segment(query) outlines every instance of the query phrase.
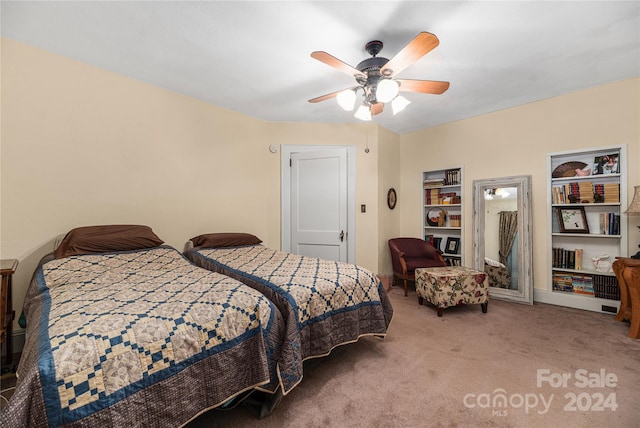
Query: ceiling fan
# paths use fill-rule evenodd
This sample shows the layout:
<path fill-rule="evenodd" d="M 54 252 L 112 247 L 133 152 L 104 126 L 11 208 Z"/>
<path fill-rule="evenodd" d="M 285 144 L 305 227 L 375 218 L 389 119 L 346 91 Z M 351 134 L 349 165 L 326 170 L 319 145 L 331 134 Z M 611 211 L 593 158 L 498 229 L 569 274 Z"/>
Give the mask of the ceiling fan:
<path fill-rule="evenodd" d="M 339 105 L 344 109 L 350 111 L 354 108 L 358 91 L 362 90 L 363 102 L 356 112 L 355 117 L 364 120 L 371 120 L 371 116 L 382 113 L 384 104 L 391 102 L 394 115 L 406 107 L 411 102 L 404 97 L 398 95 L 398 91 L 434 94 L 441 94 L 449 88 L 449 82 L 424 80 L 394 79 L 398 74 L 439 45 L 439 40 L 435 35 L 427 32 L 421 32 L 407 45 L 390 60 L 376 55 L 383 49 L 383 43 L 378 40 L 370 41 L 365 45 L 365 49 L 372 57 L 362 61 L 355 68 L 323 51 L 315 51 L 311 53 L 311 57 L 355 78 L 357 86 L 334 92 L 308 100 L 311 104 L 336 97 Z"/>

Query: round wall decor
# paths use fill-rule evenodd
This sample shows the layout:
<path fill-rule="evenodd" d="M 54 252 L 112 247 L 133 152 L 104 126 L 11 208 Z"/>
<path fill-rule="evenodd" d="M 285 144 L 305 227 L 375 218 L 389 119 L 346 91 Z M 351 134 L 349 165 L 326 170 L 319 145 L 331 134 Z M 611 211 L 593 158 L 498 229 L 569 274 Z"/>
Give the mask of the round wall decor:
<path fill-rule="evenodd" d="M 394 188 L 390 188 L 387 195 L 387 202 L 389 209 L 394 209 L 396 205 L 397 199 L 397 197 L 396 192 Z"/>

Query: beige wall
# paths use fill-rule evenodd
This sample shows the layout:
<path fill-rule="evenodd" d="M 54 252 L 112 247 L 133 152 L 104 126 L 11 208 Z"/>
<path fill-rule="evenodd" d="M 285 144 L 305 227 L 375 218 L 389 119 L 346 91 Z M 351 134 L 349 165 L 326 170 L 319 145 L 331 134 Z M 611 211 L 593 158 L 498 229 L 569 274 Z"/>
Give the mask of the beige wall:
<path fill-rule="evenodd" d="M 547 289 L 547 247 L 546 154 L 552 152 L 623 144 L 627 146 L 628 198 L 629 203 L 633 195 L 633 186 L 640 183 L 640 80 L 636 78 L 578 92 L 407 134 L 401 136 L 402 194 L 406 203 L 402 204 L 401 234 L 421 237 L 421 171 L 457 166 L 464 166 L 464 239 L 465 265 L 472 265 L 472 182 L 476 179 L 522 175 L 532 175 L 533 252 L 534 288 Z M 635 226 L 640 224 L 640 216 L 629 216 L 629 254 L 634 254 L 640 241 L 640 234 Z"/>
<path fill-rule="evenodd" d="M 188 237 L 208 231 L 246 231 L 260 236 L 267 245 L 280 249 L 280 156 L 269 152 L 268 145 L 299 144 L 349 145 L 356 146 L 356 262 L 377 272 L 391 273 L 387 242 L 393 236 L 421 236 L 421 171 L 464 165 L 465 229 L 464 249 L 471 264 L 471 188 L 473 179 L 524 174 L 533 175 L 534 221 L 534 272 L 537 287 L 546 287 L 546 223 L 546 156 L 547 152 L 619 144 L 628 144 L 629 198 L 634 184 L 640 184 L 639 123 L 640 78 L 621 82 L 400 136 L 373 124 L 351 125 L 268 123 L 2 38 L 0 257 L 21 260 L 14 282 L 14 305 L 20 312 L 26 287 L 39 258 L 51 250 L 54 238 L 79 225 L 126 223 L 148 224 L 169 244 L 181 249 Z M 398 204 L 394 211 L 386 207 L 386 195 L 389 187 L 397 188 Z M 635 227 L 629 227 L 630 252 L 635 252 L 640 235 Z M 367 204 L 367 213 L 359 213 L 360 204 Z M 640 224 L 638 216 L 630 225 Z"/>
<path fill-rule="evenodd" d="M 378 229 L 379 233 L 377 244 L 379 273 L 392 274 L 390 254 L 387 240 L 400 236 L 401 212 L 407 196 L 402 192 L 400 178 L 400 136 L 380 127 L 379 137 L 378 182 L 378 198 L 380 202 L 378 206 Z M 397 196 L 396 209 L 390 210 L 387 205 L 387 196 L 389 188 L 395 188 Z"/>
<path fill-rule="evenodd" d="M 315 144 L 356 146 L 356 204 L 367 204 L 367 214 L 356 214 L 356 262 L 375 271 L 379 268 L 376 247 L 366 243 L 377 238 L 376 206 L 378 199 L 376 126 L 372 124 L 346 125 L 267 123 L 153 86 L 6 39 L 2 39 L 2 88 L 0 254 L 1 258 L 17 258 L 20 262 L 14 281 L 14 304 L 19 315 L 28 283 L 39 259 L 51 250 L 55 238 L 74 227 L 86 225 L 129 223 L 150 225 L 165 242 L 181 250 L 190 236 L 213 231 L 244 231 L 256 234 L 272 247 L 280 249 L 280 155 L 269 153 L 270 144 Z M 368 143 L 371 149 L 368 155 L 363 152 Z"/>
<path fill-rule="evenodd" d="M 356 263 L 374 271 L 379 272 L 377 248 L 369 243 L 377 241 L 378 230 L 377 205 L 379 201 L 378 194 L 378 161 L 379 157 L 378 142 L 378 136 L 379 128 L 373 124 L 330 124 L 272 123 L 269 128 L 268 138 L 272 144 L 285 145 L 347 145 L 356 147 L 356 211 L 355 215 L 356 235 Z M 280 171 L 274 173 L 279 185 L 275 190 L 279 196 Z M 280 208 L 272 214 L 277 217 L 279 235 Z M 366 213 L 360 213 L 360 207 L 363 203 L 367 206 Z M 278 235 L 276 242 L 279 248 L 280 239 Z M 364 152 L 368 146 L 369 152 Z"/>

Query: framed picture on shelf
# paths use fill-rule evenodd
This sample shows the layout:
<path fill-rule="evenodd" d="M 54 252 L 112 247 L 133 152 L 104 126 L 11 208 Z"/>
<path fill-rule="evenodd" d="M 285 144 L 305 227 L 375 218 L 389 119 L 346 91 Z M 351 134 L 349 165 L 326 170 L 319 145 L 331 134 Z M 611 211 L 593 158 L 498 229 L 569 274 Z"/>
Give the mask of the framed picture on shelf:
<path fill-rule="evenodd" d="M 458 254 L 460 242 L 460 238 L 452 237 L 448 237 L 450 238 L 447 238 L 446 246 L 446 250 L 445 252 L 449 254 Z"/>
<path fill-rule="evenodd" d="M 610 155 L 596 156 L 594 159 L 594 164 L 592 170 L 592 175 L 611 174 L 615 173 L 619 173 L 619 154 L 608 154 Z"/>
<path fill-rule="evenodd" d="M 570 208 L 560 207 L 556 207 L 556 213 L 561 233 L 589 233 L 589 229 L 587 221 L 584 207 L 574 207 Z"/>

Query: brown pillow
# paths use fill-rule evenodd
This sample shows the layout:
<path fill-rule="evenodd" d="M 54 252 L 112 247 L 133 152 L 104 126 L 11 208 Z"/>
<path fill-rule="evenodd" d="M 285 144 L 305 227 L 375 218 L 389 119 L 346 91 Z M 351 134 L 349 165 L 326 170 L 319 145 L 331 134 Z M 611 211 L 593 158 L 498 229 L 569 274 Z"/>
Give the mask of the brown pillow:
<path fill-rule="evenodd" d="M 138 225 L 105 225 L 103 226 L 91 226 L 75 228 L 68 232 L 54 252 L 54 257 L 58 259 L 75 255 L 103 253 L 105 252 L 135 250 L 155 247 L 163 244 L 163 241 L 154 233 L 150 227 Z"/>
<path fill-rule="evenodd" d="M 226 247 L 249 245 L 254 245 L 262 242 L 260 239 L 253 235 L 246 233 L 213 233 L 207 234 L 200 235 L 190 239 L 195 247 L 203 247 L 207 248 Z"/>

